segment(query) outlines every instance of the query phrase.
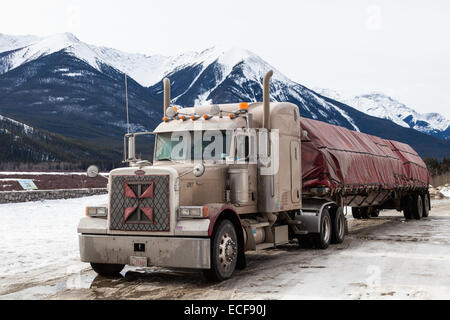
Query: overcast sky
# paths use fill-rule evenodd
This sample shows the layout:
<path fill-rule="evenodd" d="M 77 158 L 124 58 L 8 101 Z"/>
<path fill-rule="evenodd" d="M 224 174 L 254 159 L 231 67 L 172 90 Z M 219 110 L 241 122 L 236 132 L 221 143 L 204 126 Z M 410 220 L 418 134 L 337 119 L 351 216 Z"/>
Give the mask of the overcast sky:
<path fill-rule="evenodd" d="M 72 32 L 81 40 L 88 43 L 112 47 L 126 51 L 149 54 L 156 53 L 172 55 L 189 50 L 201 50 L 214 45 L 235 46 L 248 49 L 256 53 L 293 80 L 312 88 L 317 87 L 334 89 L 345 95 L 353 95 L 381 90 L 420 112 L 439 112 L 450 119 L 450 0 L 421 1 L 405 0 L 305 0 L 277 1 L 261 0 L 225 0 L 221 1 L 209 0 L 169 0 L 165 1 L 133 0 L 124 1 L 106 0 L 45 0 L 33 1 L 15 0 L 1 2 L 0 33 L 46 35 L 63 32 Z"/>

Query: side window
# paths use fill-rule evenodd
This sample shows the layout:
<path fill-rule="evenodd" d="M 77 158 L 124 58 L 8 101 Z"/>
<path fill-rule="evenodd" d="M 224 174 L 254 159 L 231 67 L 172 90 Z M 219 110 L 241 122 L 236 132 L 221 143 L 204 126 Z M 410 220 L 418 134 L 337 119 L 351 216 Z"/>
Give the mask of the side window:
<path fill-rule="evenodd" d="M 234 160 L 241 161 L 247 161 L 249 160 L 250 152 L 250 145 L 249 136 L 247 135 L 238 135 L 236 138 L 236 159 Z"/>

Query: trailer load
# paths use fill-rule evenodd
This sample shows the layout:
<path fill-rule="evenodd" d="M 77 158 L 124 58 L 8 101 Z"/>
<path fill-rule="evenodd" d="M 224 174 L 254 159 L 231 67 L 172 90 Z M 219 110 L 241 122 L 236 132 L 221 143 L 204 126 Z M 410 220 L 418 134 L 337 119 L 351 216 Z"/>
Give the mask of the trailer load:
<path fill-rule="evenodd" d="M 407 144 L 385 139 L 314 120 L 301 118 L 301 128 L 307 132 L 306 138 L 302 139 L 302 173 L 303 189 L 314 187 L 327 187 L 334 190 L 367 188 L 376 189 L 416 189 L 425 188 L 429 185 L 430 177 L 425 164 L 418 154 Z"/>

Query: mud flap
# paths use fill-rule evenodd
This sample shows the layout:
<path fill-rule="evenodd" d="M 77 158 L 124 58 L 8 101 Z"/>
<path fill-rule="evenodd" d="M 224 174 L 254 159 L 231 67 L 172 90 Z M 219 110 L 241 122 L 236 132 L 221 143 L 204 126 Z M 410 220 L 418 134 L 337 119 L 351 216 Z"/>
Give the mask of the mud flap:
<path fill-rule="evenodd" d="M 241 270 L 245 269 L 246 267 L 246 257 L 245 252 L 240 252 L 239 254 L 238 252 L 238 257 L 236 265 L 236 269 Z"/>

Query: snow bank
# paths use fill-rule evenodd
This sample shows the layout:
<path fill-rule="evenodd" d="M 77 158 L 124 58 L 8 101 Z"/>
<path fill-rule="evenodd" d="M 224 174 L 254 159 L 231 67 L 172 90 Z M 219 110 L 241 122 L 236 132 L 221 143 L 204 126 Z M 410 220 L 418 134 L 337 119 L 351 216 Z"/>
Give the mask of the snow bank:
<path fill-rule="evenodd" d="M 450 187 L 444 187 L 440 190 L 438 191 L 443 195 L 448 198 L 450 198 Z"/>
<path fill-rule="evenodd" d="M 0 264 L 0 273 L 2 277 L 32 272 L 38 272 L 47 267 L 58 265 L 64 265 L 68 266 L 79 263 L 79 251 L 77 231 L 78 222 L 85 214 L 85 205 L 98 205 L 107 202 L 107 195 L 95 196 L 75 199 L 61 200 L 48 200 L 40 202 L 5 204 L 0 204 L 0 215 L 2 222 L 0 226 L 0 256 L 2 260 Z"/>

